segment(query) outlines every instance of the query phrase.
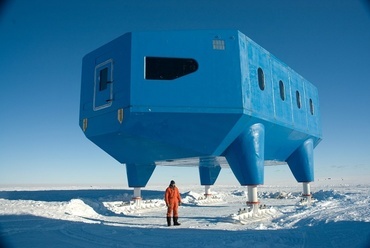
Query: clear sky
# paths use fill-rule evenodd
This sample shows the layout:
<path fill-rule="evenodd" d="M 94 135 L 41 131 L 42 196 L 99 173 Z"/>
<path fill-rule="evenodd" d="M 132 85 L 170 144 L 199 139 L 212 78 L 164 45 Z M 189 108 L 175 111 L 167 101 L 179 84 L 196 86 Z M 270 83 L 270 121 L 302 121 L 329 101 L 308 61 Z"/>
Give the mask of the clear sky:
<path fill-rule="evenodd" d="M 367 1 L 346 0 L 313 0 L 309 1 L 281 0 L 277 1 L 221 0 L 210 1 L 202 0 L 175 1 L 165 0 L 121 0 L 91 1 L 69 0 L 60 1 L 19 0 L 15 1 L 0 1 L 0 84 L 0 184 L 86 184 L 90 185 L 111 184 L 127 186 L 125 167 L 116 161 L 88 140 L 78 126 L 81 69 L 82 57 L 89 52 L 123 34 L 130 31 L 188 29 L 238 29 L 314 84 L 319 89 L 323 140 L 315 150 L 315 175 L 317 180 L 330 177 L 335 178 L 370 179 L 370 7 Z M 148 185 L 167 183 L 173 178 L 182 184 L 199 183 L 197 168 L 160 167 L 156 169 Z M 267 185 L 277 180 L 295 180 L 286 166 L 266 167 L 265 181 Z M 237 183 L 230 169 L 223 169 L 216 184 Z"/>

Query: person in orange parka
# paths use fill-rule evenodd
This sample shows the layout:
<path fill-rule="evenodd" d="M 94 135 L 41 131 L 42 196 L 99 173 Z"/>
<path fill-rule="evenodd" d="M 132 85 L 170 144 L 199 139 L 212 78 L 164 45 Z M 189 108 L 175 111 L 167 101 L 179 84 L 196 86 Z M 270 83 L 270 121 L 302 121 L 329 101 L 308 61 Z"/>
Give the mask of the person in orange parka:
<path fill-rule="evenodd" d="M 172 179 L 170 183 L 165 192 L 165 198 L 166 206 L 168 207 L 167 212 L 167 222 L 168 226 L 171 226 L 171 216 L 173 212 L 173 219 L 174 225 L 181 225 L 178 221 L 178 207 L 181 203 L 181 197 L 178 189 L 175 184 L 175 183 Z"/>

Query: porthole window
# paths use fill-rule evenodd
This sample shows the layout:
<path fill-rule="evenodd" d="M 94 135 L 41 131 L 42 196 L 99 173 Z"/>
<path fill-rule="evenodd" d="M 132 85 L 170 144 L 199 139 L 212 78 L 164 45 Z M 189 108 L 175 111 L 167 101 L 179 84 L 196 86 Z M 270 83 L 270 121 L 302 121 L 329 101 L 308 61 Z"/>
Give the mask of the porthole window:
<path fill-rule="evenodd" d="M 301 106 L 301 103 L 300 94 L 298 90 L 296 92 L 296 98 L 297 106 L 300 110 Z"/>
<path fill-rule="evenodd" d="M 279 82 L 280 96 L 283 101 L 285 101 L 285 89 L 283 81 L 280 80 Z"/>
<path fill-rule="evenodd" d="M 259 88 L 263 91 L 265 88 L 265 82 L 264 73 L 262 69 L 260 68 L 258 68 L 258 78 Z"/>
<path fill-rule="evenodd" d="M 314 107 L 312 99 L 309 99 L 310 111 L 311 115 L 314 115 Z"/>

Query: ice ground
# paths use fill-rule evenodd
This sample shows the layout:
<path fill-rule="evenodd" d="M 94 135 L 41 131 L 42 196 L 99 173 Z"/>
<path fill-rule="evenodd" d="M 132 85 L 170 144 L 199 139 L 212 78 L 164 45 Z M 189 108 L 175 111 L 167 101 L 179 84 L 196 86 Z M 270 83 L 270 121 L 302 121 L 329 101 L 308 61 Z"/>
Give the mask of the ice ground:
<path fill-rule="evenodd" d="M 262 203 L 275 208 L 279 213 L 275 218 L 243 225 L 230 222 L 230 214 L 235 213 L 246 203 L 246 188 L 238 186 L 220 186 L 216 185 L 212 188 L 215 194 L 223 200 L 209 205 L 202 205 L 197 199 L 204 193 L 201 186 L 179 186 L 184 202 L 180 209 L 180 218 L 182 225 L 178 227 L 165 227 L 165 208 L 162 203 L 164 188 L 146 189 L 142 191 L 143 198 L 152 202 L 157 208 L 138 211 L 128 211 L 122 203 L 131 199 L 132 191 L 129 189 L 108 189 L 90 188 L 84 189 L 68 188 L 41 188 L 30 190 L 10 188 L 0 190 L 0 237 L 6 247 L 187 247 L 334 247 L 370 247 L 370 189 L 368 184 L 354 185 L 312 185 L 312 190 L 317 201 L 308 207 L 297 205 L 302 191 L 299 184 L 292 186 L 259 186 L 259 197 Z"/>

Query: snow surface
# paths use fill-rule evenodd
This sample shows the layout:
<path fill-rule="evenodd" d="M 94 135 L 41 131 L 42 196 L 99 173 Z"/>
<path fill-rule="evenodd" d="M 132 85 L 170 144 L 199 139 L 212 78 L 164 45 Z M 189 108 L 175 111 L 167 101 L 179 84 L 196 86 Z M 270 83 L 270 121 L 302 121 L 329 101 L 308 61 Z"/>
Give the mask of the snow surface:
<path fill-rule="evenodd" d="M 342 184 L 332 185 L 318 185 L 314 183 L 310 186 L 315 200 L 310 206 L 300 205 L 301 185 L 285 186 L 259 186 L 258 193 L 260 201 L 275 214 L 271 217 L 256 221 L 247 221 L 243 224 L 232 219 L 231 215 L 246 207 L 247 188 L 240 186 L 220 186 L 216 185 L 212 187 L 213 195 L 212 201 L 204 201 L 202 186 L 179 186 L 183 200 L 179 210 L 181 226 L 166 227 L 165 215 L 166 209 L 163 200 L 165 186 L 142 189 L 144 202 L 141 209 L 129 202 L 133 193 L 131 189 L 75 188 L 71 187 L 59 188 L 0 188 L 0 247 L 152 247 L 262 247 L 370 247 L 370 185 L 365 184 L 357 185 Z"/>

